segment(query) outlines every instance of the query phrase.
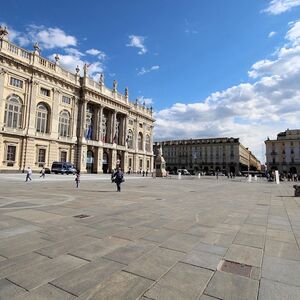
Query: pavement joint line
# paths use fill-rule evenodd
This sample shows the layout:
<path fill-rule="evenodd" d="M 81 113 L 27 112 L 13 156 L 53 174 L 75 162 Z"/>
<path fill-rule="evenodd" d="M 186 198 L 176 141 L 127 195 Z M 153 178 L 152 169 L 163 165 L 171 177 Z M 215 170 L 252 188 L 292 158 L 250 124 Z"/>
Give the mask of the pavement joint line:
<path fill-rule="evenodd" d="M 32 252 L 48 258 L 51 259 L 53 259 L 53 257 L 47 255 L 39 252 L 38 251 L 34 251 Z"/>
<path fill-rule="evenodd" d="M 216 270 L 214 269 L 209 269 L 211 268 L 201 266 L 186 262 L 182 261 L 179 261 L 180 263 L 193 266 L 194 267 L 205 269 L 211 271 L 216 272 Z"/>
<path fill-rule="evenodd" d="M 115 260 L 105 256 L 100 257 L 102 258 L 109 261 L 124 265 L 124 266 L 128 266 L 128 264 Z"/>
<path fill-rule="evenodd" d="M 53 286 L 54 287 L 63 291 L 73 296 L 78 297 L 80 296 L 78 295 L 77 295 L 69 291 L 62 288 L 63 287 L 58 286 L 51 282 L 48 282 L 48 284 Z"/>
<path fill-rule="evenodd" d="M 91 262 L 92 260 L 87 259 L 76 255 L 68 252 L 67 255 L 72 256 L 76 258 L 84 260 L 88 262 Z"/>
<path fill-rule="evenodd" d="M 6 277 L 5 278 L 6 280 L 15 285 L 25 290 L 25 291 L 29 292 L 29 290 L 17 283 L 13 281 Z"/>
<path fill-rule="evenodd" d="M 215 297 L 208 294 L 203 293 L 201 296 L 203 295 L 208 296 L 214 299 L 220 300 L 224 300 L 221 298 Z"/>
<path fill-rule="evenodd" d="M 174 251 L 182 253 L 187 254 L 187 252 L 181 251 L 176 249 L 170 248 L 163 246 L 159 245 L 158 247 L 165 249 Z"/>
<path fill-rule="evenodd" d="M 154 282 L 156 282 L 158 281 L 147 277 L 133 272 L 126 270 L 122 270 L 122 271 L 127 273 L 130 274 L 140 277 L 145 279 L 150 280 Z"/>

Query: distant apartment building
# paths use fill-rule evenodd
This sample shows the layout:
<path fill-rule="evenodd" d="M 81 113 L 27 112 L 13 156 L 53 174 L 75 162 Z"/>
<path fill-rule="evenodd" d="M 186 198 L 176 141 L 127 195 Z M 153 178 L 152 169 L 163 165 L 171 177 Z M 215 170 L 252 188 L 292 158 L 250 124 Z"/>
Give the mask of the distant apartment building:
<path fill-rule="evenodd" d="M 282 173 L 300 174 L 300 129 L 296 129 L 292 130 L 287 129 L 287 130 L 278 134 L 276 140 L 270 140 L 269 138 L 265 141 L 266 147 L 266 152 L 267 170 L 277 170 Z"/>
<path fill-rule="evenodd" d="M 62 68 L 59 64 L 59 56 L 55 56 L 55 61 L 51 61 L 41 56 L 38 44 L 34 44 L 34 51 L 29 51 L 21 48 L 9 42 L 7 29 L 0 27 L 0 172 L 25 170 L 29 166 L 34 170 L 38 170 L 42 167 L 51 167 L 53 161 L 72 162 L 83 172 L 94 173 L 108 173 L 118 166 L 122 168 L 125 172 L 129 171 L 135 172 L 145 168 L 152 172 L 153 158 L 152 146 L 153 142 L 153 124 L 152 109 L 129 100 L 127 87 L 123 95 L 117 91 L 117 84 L 115 80 L 111 90 L 104 85 L 104 78 L 102 74 L 98 83 L 88 76 L 88 67 L 85 63 L 82 74 L 78 66 L 73 73 Z"/>
<path fill-rule="evenodd" d="M 235 174 L 238 174 L 243 171 L 252 170 L 260 170 L 261 166 L 260 161 L 246 148 L 239 142 L 239 138 L 231 138 L 223 137 L 221 138 L 209 138 L 199 139 L 177 140 L 155 142 L 154 147 L 154 153 L 157 146 L 161 146 L 163 155 L 166 161 L 166 167 L 168 171 L 177 171 L 177 169 L 185 169 L 196 172 L 200 171 L 205 172 L 231 172 Z"/>

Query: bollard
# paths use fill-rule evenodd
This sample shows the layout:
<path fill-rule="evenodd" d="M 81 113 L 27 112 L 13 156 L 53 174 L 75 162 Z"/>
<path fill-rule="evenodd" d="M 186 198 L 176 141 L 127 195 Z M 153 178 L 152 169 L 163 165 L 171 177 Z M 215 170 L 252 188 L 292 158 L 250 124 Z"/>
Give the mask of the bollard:
<path fill-rule="evenodd" d="M 252 175 L 250 173 L 248 176 L 248 182 L 251 182 L 252 180 Z"/>
<path fill-rule="evenodd" d="M 276 184 L 279 184 L 279 174 L 278 170 L 275 170 L 275 174 Z"/>
<path fill-rule="evenodd" d="M 255 175 L 254 178 L 255 181 L 257 181 L 257 175 Z"/>
<path fill-rule="evenodd" d="M 200 180 L 201 176 L 200 173 L 198 173 L 198 177 Z"/>
<path fill-rule="evenodd" d="M 181 177 L 181 172 L 178 172 L 178 178 L 180 181 Z"/>

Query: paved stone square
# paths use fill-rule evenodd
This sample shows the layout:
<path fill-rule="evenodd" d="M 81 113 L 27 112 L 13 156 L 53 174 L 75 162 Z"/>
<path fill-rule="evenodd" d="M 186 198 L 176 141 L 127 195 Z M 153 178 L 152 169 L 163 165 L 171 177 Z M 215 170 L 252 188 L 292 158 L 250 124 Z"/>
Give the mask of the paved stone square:
<path fill-rule="evenodd" d="M 48 175 L 44 180 L 34 173 L 32 182 L 26 182 L 23 174 L 0 174 L 0 300 L 49 299 L 198 299 L 300 299 L 300 249 L 300 198 L 293 197 L 293 182 L 286 182 L 279 185 L 261 180 L 249 183 L 243 178 L 228 179 L 223 177 L 218 180 L 214 177 L 184 177 L 179 181 L 176 176 L 166 179 L 126 175 L 121 194 L 116 192 L 116 186 L 110 182 L 110 175 L 82 175 L 80 188 L 76 190 L 73 176 Z M 226 261 L 226 268 L 221 267 Z"/>

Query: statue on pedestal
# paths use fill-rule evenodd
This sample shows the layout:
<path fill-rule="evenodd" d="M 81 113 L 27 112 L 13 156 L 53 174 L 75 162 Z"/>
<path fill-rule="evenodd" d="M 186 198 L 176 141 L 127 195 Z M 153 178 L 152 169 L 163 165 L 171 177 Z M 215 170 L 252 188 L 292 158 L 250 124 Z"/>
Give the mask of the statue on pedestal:
<path fill-rule="evenodd" d="M 167 175 L 166 168 L 165 170 L 166 165 L 165 160 L 162 155 L 162 150 L 160 145 L 158 145 L 156 151 L 155 163 L 155 167 L 156 177 L 164 177 Z"/>
<path fill-rule="evenodd" d="M 117 86 L 118 84 L 116 80 L 114 80 L 113 83 L 113 92 L 117 92 Z"/>

